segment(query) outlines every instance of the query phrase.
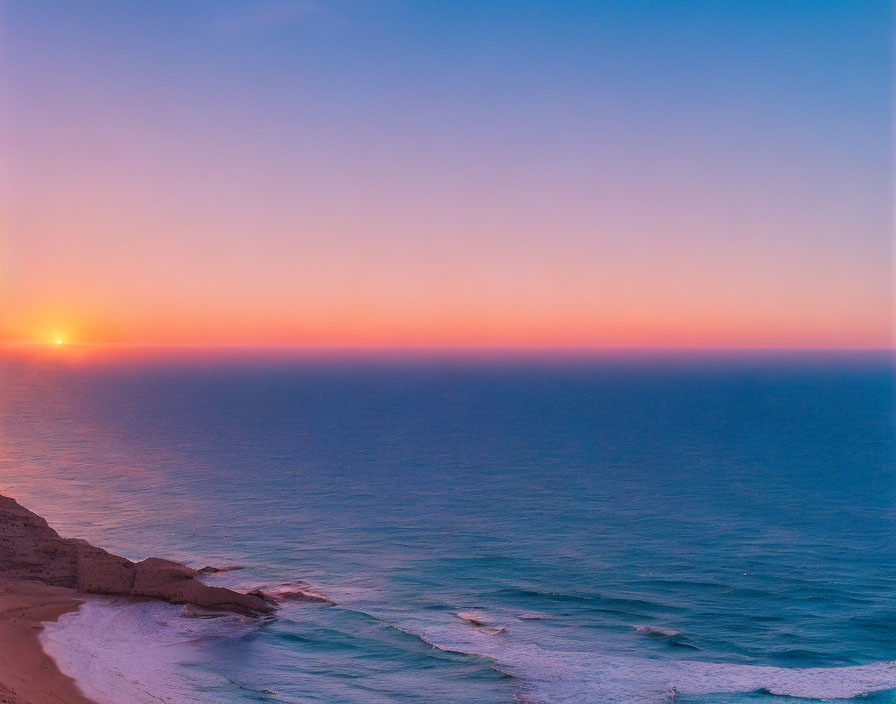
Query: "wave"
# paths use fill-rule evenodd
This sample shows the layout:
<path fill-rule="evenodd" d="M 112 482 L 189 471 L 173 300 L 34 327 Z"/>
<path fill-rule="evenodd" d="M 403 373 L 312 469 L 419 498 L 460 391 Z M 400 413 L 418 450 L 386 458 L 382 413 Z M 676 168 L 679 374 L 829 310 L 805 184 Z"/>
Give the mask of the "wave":
<path fill-rule="evenodd" d="M 672 638 L 681 634 L 676 630 L 661 627 L 646 625 L 636 625 L 634 627 L 636 631 L 645 635 L 661 638 Z"/>
<path fill-rule="evenodd" d="M 473 626 L 481 629 L 491 635 L 498 635 L 508 632 L 505 626 L 495 626 L 487 622 L 488 617 L 480 612 L 476 611 L 462 611 L 457 613 L 457 617 Z"/>
<path fill-rule="evenodd" d="M 62 672 L 76 681 L 86 696 L 100 704 L 192 704 L 221 702 L 220 693 L 235 687 L 232 681 L 201 669 L 180 667 L 182 663 L 194 661 L 201 653 L 198 642 L 211 638 L 239 637 L 255 630 L 260 622 L 228 616 L 212 620 L 180 618 L 181 607 L 161 602 L 130 602 L 105 597 L 86 597 L 78 611 L 62 615 L 57 622 L 46 623 L 40 637 L 43 648 L 56 662 Z M 209 693 L 207 698 L 197 698 L 197 692 Z"/>
<path fill-rule="evenodd" d="M 506 587 L 492 592 L 498 599 L 515 601 L 520 599 L 544 601 L 550 603 L 567 603 L 581 605 L 589 611 L 631 615 L 660 612 L 669 613 L 685 611 L 685 609 L 679 606 L 623 596 L 613 596 L 601 594 L 580 594 L 550 591 L 531 587 Z"/>
<path fill-rule="evenodd" d="M 492 658 L 498 669 L 521 679 L 520 701 L 548 704 L 579 702 L 600 702 L 604 704 L 667 704 L 679 696 L 744 693 L 763 691 L 776 695 L 813 699 L 848 699 L 878 691 L 896 689 L 896 661 L 844 667 L 792 668 L 610 655 L 605 652 L 554 650 L 508 638 L 492 638 L 479 627 L 449 626 L 426 627 L 422 637 L 437 647 Z M 488 617 L 479 613 L 477 621 Z"/>
<path fill-rule="evenodd" d="M 668 704 L 681 696 L 766 692 L 775 695 L 818 700 L 847 699 L 896 688 L 896 662 L 880 662 L 857 666 L 796 668 L 651 658 L 610 654 L 603 650 L 575 651 L 548 648 L 518 639 L 514 630 L 500 624 L 508 622 L 511 613 L 493 614 L 480 609 L 445 614 L 458 620 L 426 625 L 396 623 L 368 611 L 359 611 L 371 618 L 387 622 L 392 627 L 444 652 L 488 658 L 496 670 L 517 681 L 517 701 L 532 704 L 564 704 L 576 702 L 600 702 L 604 704 Z M 681 634 L 646 625 L 641 631 L 669 638 L 671 645 L 694 651 L 700 649 L 677 640 Z M 543 615 L 520 611 L 516 616 L 517 621 L 538 620 Z M 542 596 L 591 600 L 586 597 L 535 592 Z"/>
<path fill-rule="evenodd" d="M 530 640 L 531 630 L 521 634 L 507 616 L 480 611 L 444 613 L 440 622 L 402 623 L 361 611 L 364 615 L 442 652 L 468 657 L 487 658 L 494 669 L 513 679 L 517 701 L 535 704 L 570 704 L 574 702 L 600 702 L 604 704 L 667 704 L 678 696 L 757 692 L 812 699 L 845 699 L 896 688 L 896 661 L 845 667 L 792 668 L 613 655 L 603 650 L 550 649 Z M 77 613 L 63 615 L 57 623 L 48 625 L 41 637 L 47 652 L 58 661 L 61 670 L 76 680 L 88 696 L 101 704 L 180 704 L 224 701 L 236 683 L 202 668 L 183 668 L 182 663 L 198 661 L 209 638 L 237 638 L 254 632 L 259 626 L 233 617 L 211 620 L 180 619 L 177 606 L 160 603 L 114 603 L 111 599 L 90 598 Z"/>
<path fill-rule="evenodd" d="M 309 583 L 302 580 L 297 580 L 292 582 L 282 583 L 275 586 L 265 586 L 256 588 L 246 593 L 258 596 L 269 602 L 280 603 L 287 601 L 312 602 L 335 606 L 335 602 Z"/>

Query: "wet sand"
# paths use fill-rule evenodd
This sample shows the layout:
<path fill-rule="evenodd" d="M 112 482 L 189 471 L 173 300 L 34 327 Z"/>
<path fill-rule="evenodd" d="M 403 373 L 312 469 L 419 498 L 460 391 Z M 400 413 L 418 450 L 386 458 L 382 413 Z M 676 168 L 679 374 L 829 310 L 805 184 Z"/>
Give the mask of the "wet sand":
<path fill-rule="evenodd" d="M 0 704 L 95 704 L 79 691 L 74 681 L 60 672 L 55 663 L 43 650 L 38 637 L 45 621 L 55 621 L 61 614 L 76 610 L 81 603 L 74 590 L 50 586 L 37 582 L 0 578 Z"/>

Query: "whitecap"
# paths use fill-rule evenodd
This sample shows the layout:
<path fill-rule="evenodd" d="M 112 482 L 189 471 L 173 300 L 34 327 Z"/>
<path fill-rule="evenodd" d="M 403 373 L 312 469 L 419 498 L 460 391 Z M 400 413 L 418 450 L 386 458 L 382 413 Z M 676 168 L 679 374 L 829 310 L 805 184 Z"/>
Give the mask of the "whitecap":
<path fill-rule="evenodd" d="M 186 619 L 179 617 L 182 607 L 162 602 L 133 602 L 100 597 L 88 597 L 77 612 L 63 614 L 57 622 L 47 622 L 40 636 L 42 647 L 54 660 L 62 672 L 73 679 L 86 696 L 100 704 L 219 704 L 221 692 L 233 686 L 230 681 L 200 668 L 187 668 L 182 665 L 199 660 L 202 652 L 196 645 L 200 640 L 211 636 L 236 638 L 256 628 L 255 623 L 238 617 L 209 620 Z"/>
<path fill-rule="evenodd" d="M 498 668 L 526 683 L 525 689 L 519 693 L 520 699 L 541 704 L 579 704 L 583 702 L 599 702 L 603 704 L 668 704 L 671 691 L 680 696 L 766 691 L 771 694 L 813 699 L 847 699 L 877 691 L 896 689 L 896 662 L 880 662 L 858 666 L 826 668 L 787 668 L 767 666 L 649 658 L 615 655 L 594 651 L 572 651 L 543 648 L 537 644 L 491 638 L 481 629 L 459 629 L 454 626 L 430 626 L 422 633 L 426 639 L 441 648 L 492 658 Z"/>
<path fill-rule="evenodd" d="M 680 635 L 680 631 L 661 627 L 646 625 L 636 625 L 634 627 L 636 631 L 645 635 L 664 638 L 671 638 Z"/>

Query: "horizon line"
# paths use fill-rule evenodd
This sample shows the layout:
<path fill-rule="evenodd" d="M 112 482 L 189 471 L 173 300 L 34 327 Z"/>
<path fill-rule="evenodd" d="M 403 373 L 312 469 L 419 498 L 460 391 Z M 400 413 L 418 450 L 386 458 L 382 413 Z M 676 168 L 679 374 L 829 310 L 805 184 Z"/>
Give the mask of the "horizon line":
<path fill-rule="evenodd" d="M 49 349 L 121 348 L 128 349 L 225 349 L 266 350 L 340 350 L 351 351 L 378 350 L 463 351 L 470 350 L 499 351 L 503 350 L 518 351 L 676 351 L 680 350 L 701 351 L 833 351 L 896 352 L 896 344 L 888 346 L 786 346 L 764 345 L 568 345 L 492 344 L 474 345 L 400 344 L 395 345 L 285 344 L 219 343 L 162 343 L 140 342 L 64 342 L 60 344 L 44 341 L 32 341 L 0 340 L 0 347 L 37 347 Z"/>

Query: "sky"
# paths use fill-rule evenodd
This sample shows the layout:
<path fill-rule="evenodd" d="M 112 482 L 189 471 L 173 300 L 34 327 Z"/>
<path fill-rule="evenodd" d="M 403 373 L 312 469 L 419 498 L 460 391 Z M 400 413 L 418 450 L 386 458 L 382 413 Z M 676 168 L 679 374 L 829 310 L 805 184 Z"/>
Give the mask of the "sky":
<path fill-rule="evenodd" d="M 893 347 L 893 15 L 888 0 L 634 0 L 605 2 L 498 0 L 155 0 L 151 2 L 0 0 L 0 342 L 356 346 Z"/>

